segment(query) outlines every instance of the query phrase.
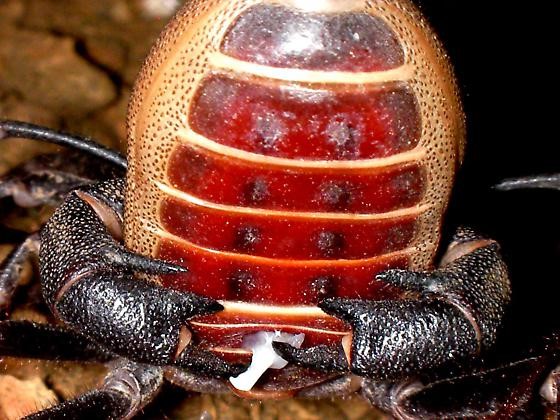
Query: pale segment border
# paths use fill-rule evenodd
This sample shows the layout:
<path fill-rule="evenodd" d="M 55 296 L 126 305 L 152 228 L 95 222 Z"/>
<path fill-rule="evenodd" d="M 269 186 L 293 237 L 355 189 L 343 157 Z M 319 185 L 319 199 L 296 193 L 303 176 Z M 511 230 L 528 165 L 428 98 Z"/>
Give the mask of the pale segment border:
<path fill-rule="evenodd" d="M 416 62 L 414 78 L 411 85 L 417 96 L 435 86 L 438 93 L 435 98 L 424 98 L 422 109 L 423 118 L 429 117 L 434 107 L 441 120 L 437 130 L 447 129 L 446 136 L 460 132 L 461 109 L 456 99 L 452 77 L 435 37 L 428 33 L 427 37 L 420 33 L 425 29 L 425 23 L 407 0 L 397 7 L 389 0 L 354 2 L 357 10 L 365 10 L 383 17 L 390 8 L 401 21 L 395 23 L 395 18 L 387 23 L 405 39 L 408 66 Z M 169 72 L 178 70 L 182 37 L 193 36 L 200 39 L 200 26 L 186 26 L 176 21 L 171 32 L 178 28 L 189 28 L 176 31 L 180 35 L 172 41 L 163 43 L 165 52 L 156 54 L 150 62 L 158 64 L 155 68 L 145 68 L 131 107 L 130 128 L 131 141 L 138 141 L 149 134 L 145 129 L 154 130 L 156 126 L 146 124 L 153 119 L 145 119 L 149 115 L 161 115 L 161 107 L 153 102 L 162 87 L 161 81 L 170 76 Z M 153 255 L 157 248 L 157 238 L 144 239 L 139 247 L 133 246 L 139 232 L 144 230 L 140 224 L 146 215 L 152 222 L 157 215 L 158 206 L 146 204 L 156 196 L 162 200 L 161 191 L 155 184 L 137 189 L 134 172 L 140 172 L 140 180 L 150 173 L 159 172 L 156 177 L 150 175 L 149 179 L 161 179 L 163 168 L 146 168 L 146 162 L 135 159 L 135 155 L 142 152 L 132 144 L 130 148 L 131 164 L 128 180 L 129 187 L 128 200 L 136 203 L 136 210 L 128 208 L 127 243 L 141 252 Z M 449 181 L 434 181 L 431 172 L 438 170 L 448 153 L 451 138 L 448 137 L 422 157 L 422 162 L 426 162 L 430 173 L 430 183 L 434 182 L 435 191 L 429 200 L 436 205 L 424 218 L 424 227 L 417 233 L 429 242 L 423 245 L 422 257 L 417 258 L 413 268 L 425 268 L 430 256 L 434 254 L 439 234 L 439 227 L 431 232 L 429 227 L 445 205 L 445 192 L 450 189 Z M 204 72 L 195 72 L 192 67 L 186 74 L 181 68 L 182 80 L 191 77 L 190 86 L 197 85 L 210 69 L 207 63 L 218 49 L 198 41 L 197 47 L 190 52 L 197 62 L 207 66 Z M 166 157 L 178 143 L 176 135 L 182 119 L 187 117 L 184 112 L 173 124 L 167 125 L 153 138 L 164 139 Z M 225 3 L 212 2 L 211 10 L 201 7 L 201 14 L 211 13 L 224 23 L 236 16 Z M 221 25 L 218 29 L 202 36 L 206 39 L 220 40 L 228 25 Z M 240 12 L 258 2 L 258 0 L 234 1 L 236 11 Z M 195 91 L 190 88 L 185 97 L 188 103 Z M 447 113 L 436 103 L 443 98 Z M 428 136 L 423 136 L 420 144 L 425 146 Z M 170 96 L 165 94 L 157 99 L 163 104 L 162 98 Z M 428 44 L 428 53 L 420 51 Z M 456 151 L 461 155 L 461 147 L 456 145 Z M 141 106 L 145 100 L 150 102 Z M 445 92 L 441 97 L 439 92 Z"/>

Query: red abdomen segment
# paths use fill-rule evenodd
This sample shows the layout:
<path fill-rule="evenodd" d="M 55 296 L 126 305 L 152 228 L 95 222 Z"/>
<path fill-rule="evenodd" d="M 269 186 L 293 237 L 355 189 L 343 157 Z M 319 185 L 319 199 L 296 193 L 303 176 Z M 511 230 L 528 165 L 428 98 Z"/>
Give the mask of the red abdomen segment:
<path fill-rule="evenodd" d="M 211 69 L 201 80 L 191 102 L 188 115 L 168 164 L 167 179 L 157 184 L 166 195 L 160 206 L 160 242 L 157 257 L 184 265 L 189 273 L 162 279 L 164 285 L 222 300 L 227 311 L 191 323 L 200 341 L 221 350 L 239 347 L 244 334 L 267 329 L 306 333 L 305 347 L 339 340 L 348 327 L 322 313 L 315 305 L 326 297 L 377 299 L 391 297 L 392 291 L 375 280 L 376 274 L 388 268 L 406 268 L 415 252 L 414 243 L 418 221 L 429 208 L 422 204 L 427 183 L 426 174 L 421 162 L 425 152 L 419 145 L 422 129 L 418 103 L 407 83 L 412 74 L 404 63 L 404 52 L 390 28 L 379 18 L 360 12 L 325 14 L 305 12 L 278 5 L 258 5 L 245 10 L 226 32 L 220 50 L 210 58 Z"/>

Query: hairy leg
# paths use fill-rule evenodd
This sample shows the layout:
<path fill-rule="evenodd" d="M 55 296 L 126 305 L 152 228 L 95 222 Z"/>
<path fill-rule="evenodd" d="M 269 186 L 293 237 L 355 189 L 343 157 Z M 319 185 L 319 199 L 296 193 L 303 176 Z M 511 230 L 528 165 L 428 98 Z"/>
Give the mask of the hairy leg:
<path fill-rule="evenodd" d="M 106 377 L 103 384 L 99 389 L 89 392 L 74 399 L 66 401 L 51 408 L 24 418 L 28 420 L 87 419 L 109 420 L 128 419 L 139 413 L 145 405 L 149 403 L 155 396 L 163 383 L 163 368 L 136 363 L 128 361 L 120 360 L 113 367 Z"/>

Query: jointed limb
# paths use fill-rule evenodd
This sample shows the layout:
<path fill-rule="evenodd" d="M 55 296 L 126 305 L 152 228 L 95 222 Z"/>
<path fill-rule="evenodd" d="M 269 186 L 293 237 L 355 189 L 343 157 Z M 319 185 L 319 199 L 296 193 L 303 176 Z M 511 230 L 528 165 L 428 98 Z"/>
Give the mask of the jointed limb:
<path fill-rule="evenodd" d="M 21 279 L 21 275 L 25 262 L 33 256 L 37 256 L 39 251 L 39 235 L 36 233 L 27 237 L 22 243 L 15 247 L 12 251 L 0 264 L 0 318 L 7 317 L 11 307 L 13 296 Z"/>
<path fill-rule="evenodd" d="M 0 177 L 0 199 L 11 197 L 19 207 L 34 207 L 42 205 L 59 205 L 69 192 L 83 186 L 89 185 L 100 180 L 122 175 L 126 162 L 122 156 L 88 139 L 56 132 L 46 128 L 15 121 L 0 121 L 0 140 L 10 137 L 25 137 L 71 147 L 86 154 L 73 151 L 39 156 L 32 159 Z M 38 234 L 32 234 L 21 242 L 0 265 L 0 316 L 7 316 L 13 296 L 17 287 L 22 266 L 29 259 L 38 253 L 39 243 Z M 2 241 L 13 242 L 8 235 L 3 232 L 7 230 L 2 227 Z"/>
<path fill-rule="evenodd" d="M 414 272 L 403 270 L 391 270 L 380 275 L 379 279 L 399 288 L 406 294 L 402 300 L 382 301 L 368 301 L 341 299 L 327 299 L 318 305 L 326 312 L 348 322 L 353 328 L 351 344 L 346 350 L 350 372 L 361 376 L 378 380 L 399 380 L 420 374 L 429 370 L 459 363 L 490 347 L 494 342 L 505 308 L 510 298 L 509 282 L 505 266 L 499 255 L 497 244 L 477 236 L 468 230 L 460 230 L 444 259 L 444 263 L 438 270 L 431 272 Z M 284 357 L 296 363 L 312 367 L 327 363 L 324 359 L 326 354 L 332 361 L 334 357 L 326 352 L 313 349 L 298 351 L 284 348 L 280 349 Z"/>
<path fill-rule="evenodd" d="M 51 408 L 29 416 L 25 417 L 26 420 L 57 420 L 83 418 L 83 419 L 94 418 L 100 420 L 107 420 L 128 419 L 139 413 L 141 409 L 153 399 L 163 383 L 163 368 L 135 363 L 121 361 L 107 375 L 102 386 L 98 389 L 87 393 L 77 398 L 62 403 Z"/>
<path fill-rule="evenodd" d="M 9 356 L 21 358 L 28 358 L 65 361 L 81 361 L 104 362 L 115 358 L 116 356 L 105 350 L 96 343 L 70 329 L 64 327 L 27 321 L 1 321 L 0 326 L 0 356 Z"/>
<path fill-rule="evenodd" d="M 55 315 L 82 334 L 110 351 L 139 362 L 157 365 L 176 365 L 197 371 L 208 376 L 226 376 L 239 371 L 239 367 L 227 364 L 208 352 L 193 349 L 189 346 L 190 336 L 188 321 L 192 316 L 212 313 L 222 309 L 221 305 L 210 299 L 161 287 L 135 277 L 133 272 L 141 272 L 153 274 L 171 274 L 186 270 L 181 267 L 161 261 L 151 259 L 129 252 L 119 242 L 121 230 L 124 180 L 118 179 L 73 192 L 55 213 L 41 232 L 41 275 L 44 298 Z"/>
<path fill-rule="evenodd" d="M 552 174 L 550 175 L 546 175 L 508 179 L 501 182 L 494 187 L 497 189 L 505 191 L 519 189 L 530 189 L 534 188 L 549 189 L 553 189 L 560 190 L 560 174 Z"/>
<path fill-rule="evenodd" d="M 67 134 L 36 125 L 17 121 L 4 120 L 0 120 L 0 140 L 11 137 L 32 139 L 63 146 L 78 150 L 107 161 L 123 169 L 126 169 L 126 159 L 117 152 L 110 149 L 88 138 L 80 136 Z"/>
<path fill-rule="evenodd" d="M 26 162 L 0 177 L 0 199 L 11 197 L 19 207 L 34 207 L 47 204 L 55 206 L 60 204 L 69 192 L 78 188 L 103 180 L 123 176 L 123 171 L 119 168 L 98 158 L 91 157 L 74 151 L 67 151 L 55 154 L 40 155 Z"/>

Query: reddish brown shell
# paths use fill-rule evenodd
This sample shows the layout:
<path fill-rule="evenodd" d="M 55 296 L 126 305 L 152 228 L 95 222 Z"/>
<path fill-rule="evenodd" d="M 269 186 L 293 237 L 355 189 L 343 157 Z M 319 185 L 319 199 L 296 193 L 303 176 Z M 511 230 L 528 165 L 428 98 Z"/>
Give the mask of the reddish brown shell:
<path fill-rule="evenodd" d="M 439 239 L 441 220 L 464 145 L 464 120 L 450 66 L 430 28 L 408 0 L 270 0 L 190 1 L 166 29 L 145 63 L 130 106 L 125 238 L 128 247 L 143 254 L 178 262 L 190 268 L 186 275 L 156 279 L 166 286 L 195 292 L 223 301 L 226 311 L 191 322 L 198 342 L 227 356 L 238 355 L 243 334 L 261 330 L 306 332 L 305 346 L 338 341 L 347 333 L 347 326 L 321 312 L 315 304 L 328 296 L 379 299 L 389 292 L 373 279 L 378 271 L 392 267 L 430 268 Z"/>

